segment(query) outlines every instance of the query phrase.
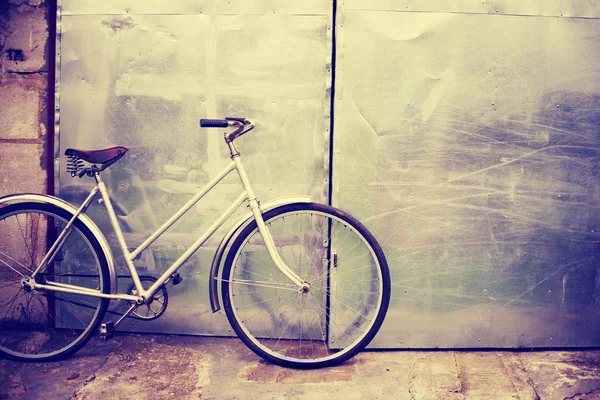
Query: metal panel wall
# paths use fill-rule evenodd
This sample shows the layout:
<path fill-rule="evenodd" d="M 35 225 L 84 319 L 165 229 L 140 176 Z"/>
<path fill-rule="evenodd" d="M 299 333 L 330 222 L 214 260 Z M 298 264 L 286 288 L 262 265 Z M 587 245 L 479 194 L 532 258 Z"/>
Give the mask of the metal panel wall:
<path fill-rule="evenodd" d="M 116 201 L 120 221 L 125 227 L 128 244 L 137 245 L 223 167 L 228 157 L 221 130 L 199 130 L 199 117 L 244 116 L 258 121 L 257 128 L 239 141 L 238 146 L 257 196 L 264 201 L 283 196 L 310 194 L 317 201 L 326 202 L 328 176 L 331 38 L 332 5 L 327 1 L 298 2 L 283 5 L 273 1 L 158 1 L 64 1 L 59 6 L 59 23 L 57 81 L 60 108 L 57 114 L 58 141 L 56 151 L 57 194 L 78 204 L 91 184 L 84 179 L 72 178 L 64 171 L 64 150 L 69 147 L 100 148 L 118 144 L 130 148 L 128 155 L 108 170 L 104 175 Z M 216 242 L 212 241 L 182 267 L 183 284 L 169 288 L 169 310 L 160 320 L 145 324 L 138 321 L 128 322 L 127 329 L 182 333 L 227 334 L 230 329 L 224 315 L 212 315 L 208 300 L 208 274 Z M 237 177 L 233 175 L 195 209 L 136 261 L 136 265 L 143 275 L 157 276 L 198 237 L 241 191 Z M 109 233 L 108 220 L 100 207 L 94 206 L 92 217 Z M 118 285 L 126 291 L 131 279 L 121 278 Z M 127 274 L 121 259 L 120 274 Z"/>
<path fill-rule="evenodd" d="M 600 184 L 598 180 L 600 161 L 600 28 L 598 3 L 585 1 L 518 2 L 502 1 L 371 1 L 347 0 L 337 10 L 337 51 L 334 146 L 333 203 L 361 218 L 383 244 L 392 271 L 392 302 L 388 316 L 374 346 L 426 348 L 485 347 L 599 346 L 600 340 L 600 273 L 598 247 L 600 236 Z"/>
<path fill-rule="evenodd" d="M 600 88 L 598 55 L 600 4 L 590 1 L 347 0 L 338 2 L 333 202 L 364 220 L 383 244 L 392 270 L 392 304 L 384 327 L 373 343 L 375 347 L 509 347 L 596 346 L 600 344 L 600 271 L 596 260 L 600 226 L 598 172 Z M 261 199 L 305 193 L 326 202 L 332 3 L 321 0 L 299 2 L 182 0 L 152 2 L 63 0 L 58 40 L 59 142 L 57 146 L 57 193 L 77 203 L 86 184 L 65 175 L 61 155 L 66 147 L 99 147 L 122 143 L 133 150 L 124 160 L 111 168 L 109 181 L 119 205 L 118 211 L 132 243 L 139 242 L 227 160 L 217 132 L 197 130 L 198 116 L 246 115 L 255 118 L 261 125 L 239 144 Z M 183 267 L 184 283 L 170 290 L 169 313 L 146 326 L 137 322 L 129 329 L 181 333 L 227 334 L 228 325 L 224 317 L 210 314 L 206 292 L 213 242 Z M 171 233 L 136 262 L 144 274 L 157 275 L 192 239 L 235 194 L 237 186 L 234 179 Z M 99 210 L 92 210 L 96 220 L 108 227 Z M 121 278 L 122 291 L 130 282 Z"/>

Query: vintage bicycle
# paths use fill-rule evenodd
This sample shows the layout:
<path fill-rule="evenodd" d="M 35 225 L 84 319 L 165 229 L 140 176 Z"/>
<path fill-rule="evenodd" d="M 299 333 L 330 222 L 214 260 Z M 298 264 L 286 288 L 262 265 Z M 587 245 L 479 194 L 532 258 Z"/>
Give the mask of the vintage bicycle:
<path fill-rule="evenodd" d="M 221 301 L 227 317 L 236 334 L 255 353 L 273 363 L 294 368 L 318 368 L 342 363 L 361 351 L 373 338 L 383 323 L 390 299 L 390 276 L 384 253 L 372 234 L 356 218 L 334 207 L 299 199 L 289 199 L 260 204 L 254 194 L 234 141 L 254 128 L 254 123 L 244 118 L 227 118 L 223 120 L 201 119 L 200 127 L 229 128 L 223 135 L 232 159 L 224 170 L 195 195 L 132 252 L 128 246 L 100 173 L 124 156 L 129 149 L 120 146 L 99 150 L 66 149 L 67 171 L 74 177 L 95 179 L 95 185 L 80 207 L 55 197 L 36 194 L 16 194 L 0 198 L 0 355 L 22 361 L 53 361 L 73 355 L 98 331 L 103 339 L 109 339 L 118 325 L 127 317 L 148 320 L 159 318 L 166 310 L 168 303 L 167 287 L 182 280 L 177 269 L 240 207 L 246 203 L 250 212 L 230 229 L 216 249 L 210 272 L 209 295 L 213 313 L 221 309 Z M 242 188 L 240 195 L 222 215 L 157 278 L 138 275 L 133 261 L 232 171 L 237 171 Z M 109 241 L 85 212 L 99 194 L 133 283 L 125 293 L 117 293 L 115 263 Z M 115 320 L 104 320 L 110 300 L 124 301 L 126 310 Z"/>

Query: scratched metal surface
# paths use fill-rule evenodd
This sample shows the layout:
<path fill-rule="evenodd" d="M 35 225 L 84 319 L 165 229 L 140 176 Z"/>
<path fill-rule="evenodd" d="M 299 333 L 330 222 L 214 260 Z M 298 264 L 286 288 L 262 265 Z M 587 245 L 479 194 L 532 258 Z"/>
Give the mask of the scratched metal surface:
<path fill-rule="evenodd" d="M 524 0 L 520 1 L 504 0 L 484 0 L 476 1 L 454 0 L 345 0 L 342 7 L 346 10 L 378 10 L 392 12 L 462 13 L 468 13 L 504 15 L 539 16 L 586 18 L 600 18 L 600 3 L 594 0 Z"/>
<path fill-rule="evenodd" d="M 326 202 L 328 168 L 330 59 L 331 55 L 331 6 L 322 2 L 288 7 L 281 13 L 271 6 L 277 2 L 253 2 L 254 7 L 245 7 L 243 2 L 143 2 L 85 2 L 63 1 L 59 22 L 58 86 L 60 111 L 56 114 L 59 129 L 57 194 L 78 204 L 89 184 L 65 173 L 64 150 L 69 147 L 100 148 L 118 144 L 131 149 L 127 156 L 109 169 L 104 177 L 116 203 L 117 213 L 131 245 L 138 244 L 182 205 L 229 161 L 220 130 L 198 128 L 199 117 L 244 116 L 258 121 L 257 128 L 239 140 L 238 146 L 257 196 L 264 202 L 283 196 L 310 195 L 317 201 Z M 229 334 L 229 326 L 223 314 L 211 314 L 208 299 L 208 273 L 217 241 L 212 240 L 181 268 L 183 283 L 170 287 L 168 312 L 157 321 L 146 323 L 127 321 L 123 329 L 175 333 Z M 135 262 L 140 274 L 157 276 L 223 212 L 242 190 L 235 173 L 204 200 Z M 89 213 L 100 226 L 110 232 L 108 220 L 96 204 Z M 119 290 L 126 291 L 131 281 L 123 277 L 119 282 Z M 206 6 L 212 14 L 198 13 L 198 5 Z M 228 226 L 247 211 L 243 206 Z M 119 274 L 126 274 L 123 261 L 119 260 Z M 219 238 L 226 230 L 222 228 L 215 236 Z"/>
<path fill-rule="evenodd" d="M 333 202 L 361 218 L 383 244 L 391 268 L 393 293 L 390 312 L 373 346 L 422 348 L 600 346 L 600 274 L 598 247 L 600 236 L 600 59 L 600 20 L 449 13 L 371 11 L 366 2 L 348 0 L 338 13 Z M 589 4 L 587 16 L 597 16 L 597 2 L 576 2 L 572 4 Z M 436 10 L 449 11 L 446 2 L 436 1 Z M 541 10 L 547 3 L 536 2 Z M 393 4 L 417 4 L 406 1 Z"/>
<path fill-rule="evenodd" d="M 82 15 L 89 14 L 104 15 L 119 14 L 174 15 L 214 14 L 219 15 L 243 15 L 250 14 L 263 15 L 276 14 L 281 15 L 285 14 L 296 15 L 317 15 L 326 16 L 331 14 L 332 8 L 330 1 L 318 0 L 306 0 L 297 2 L 273 0 L 257 0 L 253 1 L 241 0 L 156 0 L 151 2 L 140 0 L 106 0 L 102 1 L 92 0 L 62 0 L 62 15 Z"/>
<path fill-rule="evenodd" d="M 596 210 L 600 196 L 597 180 L 598 95 L 598 2 L 557 0 L 547 2 L 377 1 L 346 0 L 338 13 L 334 202 L 364 220 L 384 245 L 391 266 L 394 292 L 389 316 L 373 345 L 380 347 L 485 347 L 598 346 L 600 274 L 595 250 L 600 219 Z M 226 159 L 215 136 L 197 130 L 197 116 L 244 112 L 252 114 L 263 126 L 240 144 L 252 177 L 262 178 L 258 196 L 267 199 L 282 194 L 310 193 L 322 201 L 327 158 L 328 94 L 331 6 L 329 2 L 223 1 L 104 2 L 63 0 L 57 76 L 60 89 L 60 140 L 57 156 L 68 146 L 92 147 L 120 143 L 133 148 L 124 165 L 114 167 L 109 183 L 115 191 L 130 239 L 148 232 Z M 160 332 L 226 334 L 229 326 L 222 316 L 210 314 L 205 290 L 211 249 L 199 252 L 182 271 L 185 283 L 172 289 L 169 310 L 159 321 L 125 328 Z M 220 196 L 209 199 L 209 211 L 183 224 L 151 254 L 143 254 L 136 266 L 154 275 L 185 246 L 191 233 L 223 207 Z M 79 200 L 83 182 L 65 177 L 58 162 L 57 192 L 66 199 Z M 230 64 L 223 49 L 238 51 L 240 63 Z M 251 94 L 236 98 L 243 79 Z M 221 194 L 230 200 L 234 191 L 231 184 Z M 291 161 L 280 154 L 297 151 Z M 260 166 L 266 156 L 270 168 Z M 105 227 L 98 210 L 92 211 Z"/>

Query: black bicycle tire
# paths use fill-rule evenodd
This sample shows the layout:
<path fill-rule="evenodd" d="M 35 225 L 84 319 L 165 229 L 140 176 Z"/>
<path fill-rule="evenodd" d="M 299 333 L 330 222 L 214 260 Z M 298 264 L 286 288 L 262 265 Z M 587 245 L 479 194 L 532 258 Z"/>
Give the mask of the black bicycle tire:
<path fill-rule="evenodd" d="M 10 350 L 0 347 L 0 355 L 8 359 L 31 362 L 45 362 L 61 360 L 70 356 L 82 348 L 91 338 L 93 334 L 97 332 L 100 324 L 105 316 L 110 300 L 105 298 L 101 298 L 98 309 L 93 318 L 88 325 L 87 331 L 76 339 L 70 346 L 51 353 L 47 355 L 35 356 L 37 355 L 20 355 Z M 102 281 L 102 290 L 104 294 L 110 294 L 110 278 L 106 256 L 97 238 L 81 220 L 77 219 L 73 224 L 89 242 L 98 259 L 100 267 L 100 278 Z M 73 214 L 68 211 L 51 204 L 32 202 L 22 202 L 10 204 L 4 207 L 0 208 L 0 222 L 9 214 L 13 214 L 20 211 L 43 211 L 49 214 L 54 214 L 68 221 L 72 218 Z"/>
<path fill-rule="evenodd" d="M 366 227 L 357 219 L 345 212 L 334 207 L 317 203 L 291 203 L 268 211 L 263 216 L 265 223 L 281 214 L 302 210 L 311 211 L 317 211 L 334 216 L 343 220 L 359 232 L 367 241 L 376 255 L 381 270 L 382 280 L 382 303 L 374 322 L 368 333 L 364 336 L 362 340 L 351 349 L 340 356 L 327 360 L 298 362 L 275 357 L 261 349 L 248 336 L 241 326 L 233 310 L 229 295 L 229 285 L 231 269 L 237 253 L 241 246 L 249 235 L 257 229 L 257 223 L 254 221 L 244 228 L 236 238 L 228 251 L 223 270 L 221 292 L 225 311 L 230 324 L 238 336 L 246 346 L 256 354 L 268 361 L 281 366 L 302 369 L 308 369 L 329 367 L 343 363 L 364 349 L 372 340 L 379 330 L 385 318 L 391 296 L 391 281 L 387 261 L 379 243 Z"/>

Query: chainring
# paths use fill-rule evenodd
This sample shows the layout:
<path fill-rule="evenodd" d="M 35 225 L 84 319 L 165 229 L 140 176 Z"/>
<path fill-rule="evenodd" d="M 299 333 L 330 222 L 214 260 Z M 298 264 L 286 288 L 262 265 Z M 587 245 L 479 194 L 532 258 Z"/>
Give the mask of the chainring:
<path fill-rule="evenodd" d="M 135 319 L 148 321 L 157 319 L 165 312 L 168 304 L 168 294 L 165 285 L 161 285 L 153 296 L 150 302 L 146 304 L 137 305 L 129 316 L 130 317 Z M 150 288 L 157 280 L 156 278 L 149 276 L 140 276 L 139 278 L 144 289 Z M 129 287 L 127 293 L 131 295 L 138 295 L 134 282 Z M 135 302 L 130 302 L 130 304 L 135 304 Z"/>

